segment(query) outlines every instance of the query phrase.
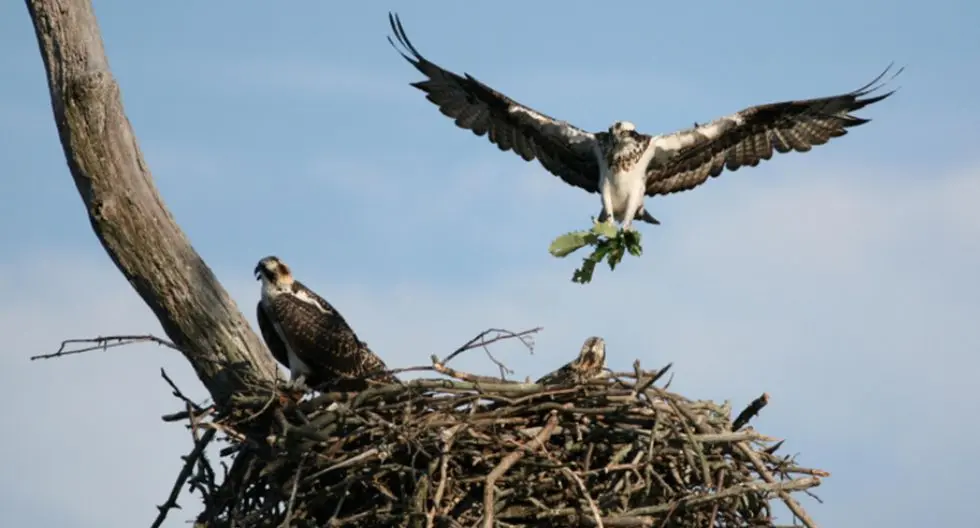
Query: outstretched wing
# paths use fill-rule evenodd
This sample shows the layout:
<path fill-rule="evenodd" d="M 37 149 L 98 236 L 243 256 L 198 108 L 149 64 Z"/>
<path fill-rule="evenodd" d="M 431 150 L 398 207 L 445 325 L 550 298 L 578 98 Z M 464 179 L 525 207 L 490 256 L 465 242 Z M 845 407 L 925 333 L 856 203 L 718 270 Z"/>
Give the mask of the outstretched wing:
<path fill-rule="evenodd" d="M 592 149 L 596 140 L 593 134 L 538 112 L 515 101 L 489 87 L 468 74 L 462 77 L 425 59 L 410 42 L 397 16 L 389 13 L 389 20 L 396 38 L 410 56 L 397 47 L 389 36 L 388 41 L 403 57 L 429 79 L 410 84 L 426 93 L 426 98 L 437 106 L 443 114 L 453 119 L 458 127 L 469 130 L 479 136 L 487 135 L 489 140 L 503 151 L 512 150 L 526 161 L 538 160 L 548 171 L 570 184 L 591 192 L 598 192 L 599 166 Z"/>
<path fill-rule="evenodd" d="M 276 331 L 260 300 L 257 304 L 257 320 L 261 334 L 270 352 L 277 361 L 288 369 L 290 366 L 288 360 L 288 354 L 285 344 Z"/>
<path fill-rule="evenodd" d="M 723 169 L 734 171 L 744 166 L 754 167 L 761 161 L 770 159 L 774 152 L 784 153 L 792 151 L 807 152 L 814 146 L 826 143 L 832 138 L 845 135 L 848 128 L 861 125 L 871 120 L 855 117 L 850 113 L 889 97 L 895 90 L 872 97 L 865 97 L 883 86 L 874 86 L 891 68 L 890 64 L 886 70 L 868 84 L 849 93 L 826 97 L 776 103 L 754 106 L 699 126 L 656 138 L 657 146 L 666 150 L 666 156 L 655 156 L 647 171 L 647 195 L 668 194 L 691 189 L 722 173 Z M 892 78 L 902 72 L 901 68 Z"/>

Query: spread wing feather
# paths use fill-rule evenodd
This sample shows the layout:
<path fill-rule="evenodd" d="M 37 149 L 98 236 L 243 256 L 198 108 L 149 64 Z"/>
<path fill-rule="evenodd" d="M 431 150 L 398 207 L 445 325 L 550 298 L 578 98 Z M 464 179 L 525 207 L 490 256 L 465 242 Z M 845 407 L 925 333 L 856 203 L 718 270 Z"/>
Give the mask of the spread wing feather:
<path fill-rule="evenodd" d="M 316 376 L 308 382 L 312 387 L 328 382 L 337 390 L 347 391 L 362 390 L 368 386 L 363 378 L 368 375 L 373 379 L 394 384 L 395 380 L 390 374 L 376 374 L 380 370 L 386 370 L 387 366 L 356 334 L 337 310 L 324 299 L 295 280 L 294 285 L 295 289 L 302 289 L 325 309 L 326 314 L 314 305 L 287 294 L 276 296 L 270 306 L 288 334 L 294 353 L 313 370 Z"/>
<path fill-rule="evenodd" d="M 437 106 L 441 113 L 453 119 L 458 127 L 469 130 L 478 136 L 485 136 L 502 151 L 512 150 L 527 162 L 537 159 L 542 166 L 567 183 L 591 192 L 598 192 L 599 166 L 592 149 L 596 140 L 594 135 L 525 106 L 500 93 L 467 74 L 462 77 L 425 59 L 410 42 L 397 16 L 389 13 L 390 24 L 397 39 L 410 56 L 396 46 L 389 36 L 388 41 L 409 62 L 428 78 L 410 85 L 426 93 L 426 98 Z"/>
<path fill-rule="evenodd" d="M 879 95 L 863 98 L 883 86 L 874 86 L 890 70 L 890 66 L 871 82 L 852 92 L 827 97 L 781 102 L 750 107 L 703 125 L 654 139 L 668 152 L 666 159 L 657 155 L 648 168 L 647 195 L 667 194 L 689 190 L 702 184 L 710 177 L 717 177 L 726 169 L 733 171 L 745 166 L 754 167 L 762 161 L 771 159 L 773 152 L 808 152 L 813 146 L 825 144 L 831 139 L 845 135 L 848 128 L 861 125 L 871 120 L 855 117 L 850 113 L 889 97 L 895 90 Z M 902 72 L 901 68 L 892 78 Z"/>

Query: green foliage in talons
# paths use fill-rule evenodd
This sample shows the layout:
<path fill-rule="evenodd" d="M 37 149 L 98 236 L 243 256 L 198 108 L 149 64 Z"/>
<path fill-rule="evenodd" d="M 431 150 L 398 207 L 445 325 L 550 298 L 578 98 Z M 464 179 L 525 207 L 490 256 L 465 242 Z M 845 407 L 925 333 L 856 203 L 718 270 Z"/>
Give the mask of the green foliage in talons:
<path fill-rule="evenodd" d="M 637 257 L 642 254 L 641 237 L 639 232 L 632 230 L 622 230 L 610 223 L 598 223 L 593 217 L 593 227 L 589 230 L 577 231 L 564 234 L 555 239 L 551 244 L 549 251 L 553 256 L 562 258 L 586 246 L 590 246 L 594 248 L 591 254 L 584 258 L 582 266 L 574 271 L 572 281 L 583 284 L 591 282 L 596 265 L 605 259 L 612 271 L 621 261 L 626 252 Z"/>

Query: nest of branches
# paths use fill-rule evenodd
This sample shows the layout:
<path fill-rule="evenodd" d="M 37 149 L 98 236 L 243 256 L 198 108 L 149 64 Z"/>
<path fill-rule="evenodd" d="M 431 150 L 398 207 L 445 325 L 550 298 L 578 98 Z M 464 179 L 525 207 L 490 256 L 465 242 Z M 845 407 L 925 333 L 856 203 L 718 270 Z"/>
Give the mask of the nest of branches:
<path fill-rule="evenodd" d="M 747 427 L 747 423 L 768 401 L 765 394 L 733 418 L 729 406 L 692 400 L 667 390 L 661 382 L 667 369 L 645 371 L 640 368 L 575 385 L 551 385 L 511 382 L 453 371 L 435 358 L 431 369 L 448 376 L 438 379 L 417 379 L 394 385 L 379 385 L 357 394 L 327 392 L 297 403 L 273 388 L 238 398 L 231 409 L 198 408 L 188 401 L 188 410 L 167 419 L 189 419 L 197 441 L 168 502 L 161 507 L 161 520 L 186 482 L 203 497 L 204 506 L 195 527 L 336 526 L 360 527 L 645 526 L 773 526 L 772 501 L 782 501 L 803 525 L 816 526 L 790 494 L 815 488 L 828 473 L 799 466 L 789 457 L 775 454 L 781 444 Z M 216 471 L 203 449 L 219 432 L 230 445 L 221 450 L 223 471 Z"/>

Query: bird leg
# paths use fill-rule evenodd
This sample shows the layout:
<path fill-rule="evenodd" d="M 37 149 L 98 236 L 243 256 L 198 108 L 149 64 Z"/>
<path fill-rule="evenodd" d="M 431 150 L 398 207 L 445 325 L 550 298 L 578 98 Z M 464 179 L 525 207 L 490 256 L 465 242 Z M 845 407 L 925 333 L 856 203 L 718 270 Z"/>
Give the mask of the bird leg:
<path fill-rule="evenodd" d="M 632 222 L 637 215 L 640 214 L 643 220 L 642 214 L 645 210 L 642 202 L 643 196 L 642 189 L 638 192 L 631 192 L 627 199 L 625 211 L 625 216 L 622 223 L 622 231 L 632 230 Z"/>
<path fill-rule="evenodd" d="M 299 375 L 282 384 L 284 391 L 298 401 L 308 393 L 313 391 L 306 384 L 306 380 L 304 375 Z"/>
<path fill-rule="evenodd" d="M 311 391 L 310 387 L 306 383 L 306 379 L 305 375 L 300 375 L 289 382 L 290 385 L 293 389 L 307 392 Z"/>
<path fill-rule="evenodd" d="M 615 224 L 615 220 L 613 212 L 614 211 L 612 203 L 611 193 L 607 191 L 605 192 L 601 192 L 602 210 L 599 216 L 599 223 L 606 223 Z"/>

